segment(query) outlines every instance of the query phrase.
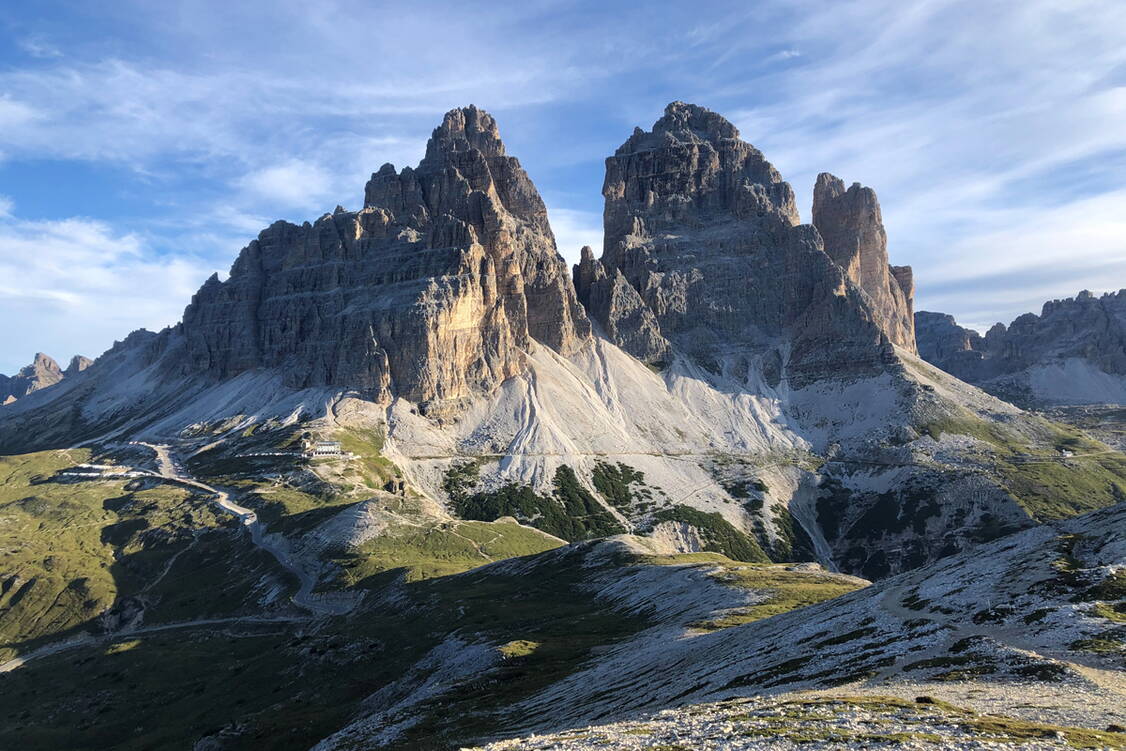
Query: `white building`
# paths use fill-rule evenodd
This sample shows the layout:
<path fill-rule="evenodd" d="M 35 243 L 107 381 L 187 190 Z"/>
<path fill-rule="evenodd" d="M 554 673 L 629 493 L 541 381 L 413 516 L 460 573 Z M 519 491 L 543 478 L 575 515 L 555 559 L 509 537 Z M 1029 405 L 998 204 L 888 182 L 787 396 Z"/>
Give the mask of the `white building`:
<path fill-rule="evenodd" d="M 330 456 L 340 456 L 344 455 L 342 444 L 338 441 L 306 441 L 304 447 L 304 454 L 309 457 Z"/>

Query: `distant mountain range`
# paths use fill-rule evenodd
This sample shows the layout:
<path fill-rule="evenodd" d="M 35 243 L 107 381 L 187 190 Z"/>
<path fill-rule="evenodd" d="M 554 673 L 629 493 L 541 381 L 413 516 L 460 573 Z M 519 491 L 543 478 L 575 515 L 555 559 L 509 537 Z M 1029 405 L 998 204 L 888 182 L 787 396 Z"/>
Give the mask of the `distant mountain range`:
<path fill-rule="evenodd" d="M 1096 297 L 1085 290 L 1074 297 L 1045 303 L 1040 316 L 1030 313 L 1017 317 L 1008 327 L 998 322 L 983 336 L 973 330 L 958 326 L 951 315 L 921 311 L 914 314 L 919 352 L 923 358 L 959 378 L 1022 406 L 1126 403 L 1126 289 Z"/>
<path fill-rule="evenodd" d="M 8 404 L 35 391 L 54 385 L 69 376 L 77 375 L 93 363 L 92 359 L 79 355 L 74 356 L 65 370 L 52 358 L 42 353 L 37 353 L 32 363 L 25 367 L 11 377 L 0 374 L 0 404 Z"/>

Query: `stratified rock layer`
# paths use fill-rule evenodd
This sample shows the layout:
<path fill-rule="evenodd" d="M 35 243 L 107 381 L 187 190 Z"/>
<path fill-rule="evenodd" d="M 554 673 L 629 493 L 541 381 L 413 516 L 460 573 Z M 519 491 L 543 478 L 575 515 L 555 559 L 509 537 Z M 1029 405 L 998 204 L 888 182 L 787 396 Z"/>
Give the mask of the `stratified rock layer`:
<path fill-rule="evenodd" d="M 882 328 L 894 343 L 912 352 L 916 351 L 913 312 L 914 283 L 910 266 L 891 267 L 888 262 L 887 239 L 879 203 L 873 190 L 855 183 L 846 190 L 843 181 L 827 172 L 818 176 L 815 186 L 811 220 L 823 238 L 825 251 L 846 273 L 850 280 L 871 297 Z"/>
<path fill-rule="evenodd" d="M 626 351 L 645 362 L 656 363 L 664 361 L 669 353 L 669 342 L 660 334 L 660 327 L 653 312 L 617 268 L 611 277 L 601 262 L 595 258 L 590 246 L 583 246 L 581 253 L 581 261 L 574 269 L 574 281 L 580 300 L 594 319 L 602 323 L 606 335 Z"/>
<path fill-rule="evenodd" d="M 605 250 L 600 262 L 587 255 L 575 270 L 577 291 L 613 342 L 649 363 L 666 357 L 664 341 L 708 366 L 733 351 L 763 355 L 763 362 L 782 360 L 790 385 L 800 386 L 823 377 L 873 374 L 895 361 L 890 341 L 910 343 L 901 327 L 888 325 L 896 317 L 881 310 L 893 293 L 874 298 L 824 251 L 821 237 L 813 227 L 800 224 L 792 189 L 757 149 L 740 139 L 736 128 L 717 114 L 695 105 L 673 102 L 649 133 L 639 129 L 608 159 L 604 188 Z M 844 235 L 852 215 L 843 211 L 825 221 L 847 223 L 837 234 Z M 886 244 L 882 249 L 884 281 L 896 278 L 886 266 Z"/>
<path fill-rule="evenodd" d="M 358 212 L 339 210 L 310 224 L 275 223 L 242 251 L 226 282 L 210 278 L 186 309 L 183 326 L 192 368 L 224 377 L 261 367 L 280 368 L 290 386 L 332 385 L 365 389 L 375 400 L 388 401 L 394 394 L 419 402 L 454 400 L 491 387 L 524 369 L 523 351 L 533 338 L 563 354 L 571 354 L 587 340 L 591 328 L 556 249 L 543 202 L 517 160 L 505 154 L 493 117 L 471 106 L 450 111 L 433 134 L 418 169 L 383 166 L 366 185 L 364 209 Z"/>

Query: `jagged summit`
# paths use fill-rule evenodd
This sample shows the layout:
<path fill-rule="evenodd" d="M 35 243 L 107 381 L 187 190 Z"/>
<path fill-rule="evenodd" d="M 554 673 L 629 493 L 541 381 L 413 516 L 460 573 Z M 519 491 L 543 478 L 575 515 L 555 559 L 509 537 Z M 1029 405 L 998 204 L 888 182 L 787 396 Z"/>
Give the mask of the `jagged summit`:
<path fill-rule="evenodd" d="M 93 360 L 87 357 L 80 355 L 73 356 L 64 372 L 64 376 L 72 376 L 87 369 L 91 365 L 93 364 Z"/>
<path fill-rule="evenodd" d="M 652 131 L 647 132 L 640 128 L 635 128 L 633 135 L 616 151 L 617 155 L 677 144 L 696 144 L 705 143 L 718 144 L 725 139 L 739 139 L 740 134 L 736 127 L 719 114 L 700 106 L 679 101 L 674 101 L 667 105 L 663 116 L 655 122 Z"/>
<path fill-rule="evenodd" d="M 427 146 L 426 155 L 419 169 L 435 164 L 441 165 L 449 154 L 476 150 L 486 157 L 502 157 L 506 155 L 504 144 L 501 140 L 497 124 L 493 116 L 473 105 L 451 110 L 445 114 L 442 124 L 434 130 Z"/>
<path fill-rule="evenodd" d="M 756 148 L 739 139 L 738 129 L 721 116 L 697 105 L 673 102 L 648 133 L 637 128 L 608 161 L 603 193 L 605 200 L 605 249 L 613 254 L 618 238 L 633 231 L 638 212 L 630 208 L 644 208 L 646 223 L 642 231 L 672 230 L 701 222 L 706 216 L 747 219 L 761 218 L 796 226 L 800 221 L 792 188 Z"/>
<path fill-rule="evenodd" d="M 0 375 L 0 404 L 9 404 L 30 394 L 58 383 L 67 377 L 71 377 L 86 369 L 93 362 L 88 358 L 78 355 L 74 356 L 65 370 L 51 357 L 38 351 L 29 365 L 23 367 L 12 377 Z"/>
<path fill-rule="evenodd" d="M 738 130 L 720 115 L 695 105 L 673 102 L 649 132 L 637 130 L 608 161 L 604 188 L 604 253 L 601 259 L 584 258 L 574 272 L 580 298 L 588 301 L 588 310 L 618 346 L 645 360 L 665 359 L 668 344 L 704 363 L 716 363 L 720 354 L 742 349 L 773 386 L 786 379 L 792 387 L 828 376 L 882 372 L 893 361 L 889 341 L 912 350 L 909 307 L 902 290 L 910 287 L 910 272 L 897 276 L 888 268 L 878 209 L 870 212 L 865 259 L 882 260 L 884 294 L 865 293 L 862 275 L 837 262 L 813 227 L 801 225 L 792 188 L 758 150 L 738 137 Z M 833 239 L 857 232 L 861 212 L 842 211 L 821 223 Z"/>
<path fill-rule="evenodd" d="M 563 354 L 573 352 L 589 335 L 589 323 L 573 292 L 564 262 L 558 254 L 542 200 L 517 160 L 506 155 L 493 117 L 473 106 L 450 111 L 432 136 L 421 164 L 398 172 L 387 163 L 368 181 L 362 212 L 333 212 L 310 226 L 276 222 L 241 252 L 226 282 L 209 279 L 186 309 L 183 327 L 192 368 L 225 377 L 257 368 L 280 368 L 291 386 L 328 385 L 361 388 L 383 403 L 398 395 L 420 402 L 445 402 L 490 389 L 525 368 L 523 352 L 533 338 Z"/>

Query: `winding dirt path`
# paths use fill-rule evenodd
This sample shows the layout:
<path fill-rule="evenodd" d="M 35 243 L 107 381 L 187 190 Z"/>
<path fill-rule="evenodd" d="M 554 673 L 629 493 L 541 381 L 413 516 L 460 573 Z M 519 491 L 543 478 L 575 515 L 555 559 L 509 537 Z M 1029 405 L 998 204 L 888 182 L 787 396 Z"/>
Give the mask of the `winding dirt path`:
<path fill-rule="evenodd" d="M 259 521 L 255 511 L 241 506 L 232 501 L 229 493 L 206 484 L 189 475 L 180 462 L 175 459 L 168 446 L 137 442 L 153 451 L 157 457 L 160 476 L 181 485 L 201 490 L 209 494 L 212 501 L 225 511 L 237 517 L 248 532 L 253 544 L 271 554 L 279 564 L 299 580 L 300 588 L 291 598 L 296 605 L 315 614 L 326 615 L 342 615 L 352 610 L 349 603 L 332 601 L 312 594 L 317 581 L 316 577 L 295 562 L 289 552 L 267 537 L 265 526 Z"/>

